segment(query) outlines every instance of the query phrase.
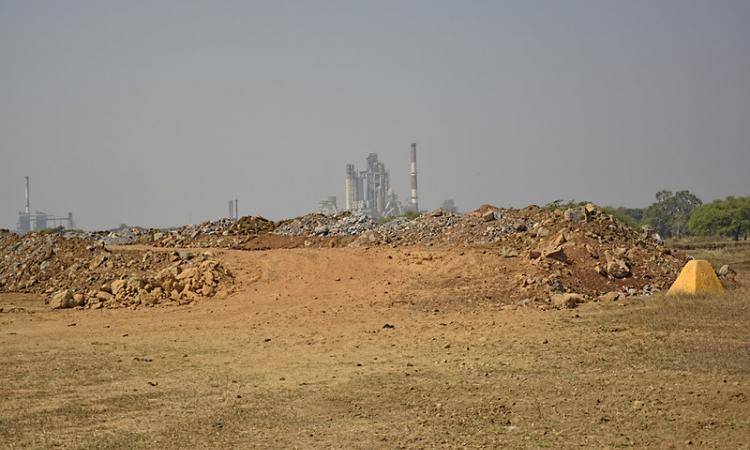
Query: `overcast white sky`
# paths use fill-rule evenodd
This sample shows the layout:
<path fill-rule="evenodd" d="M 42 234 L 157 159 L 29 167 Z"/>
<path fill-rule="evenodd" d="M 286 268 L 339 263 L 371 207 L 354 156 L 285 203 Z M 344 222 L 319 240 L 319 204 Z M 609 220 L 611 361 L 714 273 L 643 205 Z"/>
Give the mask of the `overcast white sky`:
<path fill-rule="evenodd" d="M 409 143 L 418 142 L 421 206 L 430 209 L 452 197 L 464 211 L 486 203 L 514 207 L 560 199 L 591 200 L 601 204 L 646 206 L 658 189 L 689 189 L 705 200 L 733 195 L 750 195 L 750 1 L 633 0 L 547 1 L 162 1 L 0 1 L 0 227 L 13 228 L 24 203 L 24 174 L 32 178 L 32 208 L 61 215 L 73 210 L 80 227 L 102 229 L 124 223 L 151 226 L 175 225 L 225 216 L 227 199 L 239 198 L 240 212 L 277 219 L 310 212 L 329 194 L 342 198 L 346 162 L 363 166 L 367 152 L 378 152 L 391 172 L 392 183 L 403 200 L 408 200 Z"/>

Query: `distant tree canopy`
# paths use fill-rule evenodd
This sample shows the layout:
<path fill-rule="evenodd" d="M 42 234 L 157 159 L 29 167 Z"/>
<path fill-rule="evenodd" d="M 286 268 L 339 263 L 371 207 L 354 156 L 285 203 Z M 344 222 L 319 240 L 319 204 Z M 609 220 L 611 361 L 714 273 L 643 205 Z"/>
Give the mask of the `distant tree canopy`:
<path fill-rule="evenodd" d="M 578 201 L 573 199 L 566 201 L 563 199 L 557 199 L 546 204 L 543 208 L 553 211 L 557 209 L 562 209 L 573 208 L 585 205 L 588 201 Z"/>
<path fill-rule="evenodd" d="M 692 213 L 694 209 L 702 205 L 702 201 L 693 194 L 686 190 L 673 193 L 672 191 L 662 190 L 656 194 L 656 202 L 644 210 L 642 224 L 651 226 L 662 238 L 668 238 L 672 237 L 679 238 L 685 236 L 688 232 L 688 224 Z"/>
<path fill-rule="evenodd" d="M 640 208 L 612 207 L 608 206 L 603 208 L 606 213 L 615 216 L 619 220 L 629 225 L 635 229 L 639 229 L 644 213 L 644 209 Z"/>
<path fill-rule="evenodd" d="M 730 237 L 736 241 L 743 237 L 747 240 L 747 236 L 750 232 L 750 197 L 728 197 L 723 200 L 717 200 L 695 209 L 693 212 L 689 222 L 689 231 L 697 235 L 714 235 Z"/>
<path fill-rule="evenodd" d="M 746 239 L 750 234 L 750 197 L 730 197 L 703 205 L 699 198 L 687 190 L 676 192 L 662 190 L 656 193 L 656 202 L 646 208 L 632 208 L 607 206 L 603 208 L 605 212 L 636 229 L 647 226 L 664 238 L 680 238 L 688 235 L 723 236 L 738 240 L 742 238 Z M 544 206 L 549 210 L 577 207 L 586 202 L 556 200 Z"/>

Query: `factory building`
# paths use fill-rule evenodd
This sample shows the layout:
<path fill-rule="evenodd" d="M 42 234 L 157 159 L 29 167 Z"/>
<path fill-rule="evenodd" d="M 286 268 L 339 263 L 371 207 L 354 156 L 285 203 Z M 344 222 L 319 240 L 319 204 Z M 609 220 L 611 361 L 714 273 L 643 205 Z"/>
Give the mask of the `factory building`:
<path fill-rule="evenodd" d="M 319 212 L 328 215 L 333 215 L 339 212 L 337 201 L 337 196 L 329 196 L 328 198 L 319 202 Z"/>
<path fill-rule="evenodd" d="M 346 164 L 345 193 L 344 206 L 346 210 L 366 214 L 375 218 L 398 215 L 403 211 L 397 195 L 390 188 L 390 175 L 384 164 L 378 160 L 378 153 L 370 153 L 367 157 L 365 170 L 357 171 L 353 164 Z"/>
<path fill-rule="evenodd" d="M 19 212 L 18 218 L 17 231 L 20 235 L 32 231 L 39 231 L 51 228 L 62 227 L 70 229 L 75 228 L 72 212 L 68 212 L 67 217 L 58 217 L 39 211 L 32 213 L 30 205 L 30 191 L 29 178 L 27 175 L 25 178 L 26 187 L 25 196 L 26 202 L 24 211 Z"/>

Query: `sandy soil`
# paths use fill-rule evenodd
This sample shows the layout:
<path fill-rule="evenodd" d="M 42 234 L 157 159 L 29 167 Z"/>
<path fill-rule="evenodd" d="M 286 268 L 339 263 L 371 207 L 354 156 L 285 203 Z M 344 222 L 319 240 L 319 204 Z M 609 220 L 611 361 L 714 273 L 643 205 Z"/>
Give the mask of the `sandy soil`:
<path fill-rule="evenodd" d="M 229 298 L 204 300 L 190 307 L 48 311 L 36 296 L 0 295 L 0 435 L 0 448 L 475 448 L 664 447 L 750 448 L 750 292 L 739 291 L 719 299 L 633 299 L 607 304 L 587 304 L 575 310 L 547 311 L 507 305 L 513 289 L 505 274 L 522 270 L 524 262 L 478 250 L 387 249 L 325 249 L 216 252 L 238 278 L 237 290 Z"/>

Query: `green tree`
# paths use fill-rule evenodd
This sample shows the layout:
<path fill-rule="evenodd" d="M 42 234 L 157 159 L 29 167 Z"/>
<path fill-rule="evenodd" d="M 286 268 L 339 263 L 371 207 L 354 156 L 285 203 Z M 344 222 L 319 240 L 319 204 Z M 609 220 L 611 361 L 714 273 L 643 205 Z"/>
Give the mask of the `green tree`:
<path fill-rule="evenodd" d="M 673 193 L 672 191 L 662 190 L 656 194 L 656 202 L 647 208 L 644 212 L 642 223 L 649 225 L 664 238 L 674 237 L 678 238 L 682 237 L 688 233 L 688 224 L 693 210 L 702 205 L 702 201 L 693 194 L 686 190 Z"/>
<path fill-rule="evenodd" d="M 644 215 L 644 209 L 638 208 L 615 207 L 609 206 L 605 206 L 603 209 L 606 213 L 615 216 L 619 220 L 629 225 L 636 230 L 640 229 L 640 225 Z"/>
<path fill-rule="evenodd" d="M 747 238 L 748 233 L 750 233 L 750 197 L 728 197 L 723 200 L 717 200 L 695 209 L 692 213 L 689 223 L 689 228 L 692 233 L 700 235 L 725 236 L 730 237 L 736 241 L 741 237 Z"/>

